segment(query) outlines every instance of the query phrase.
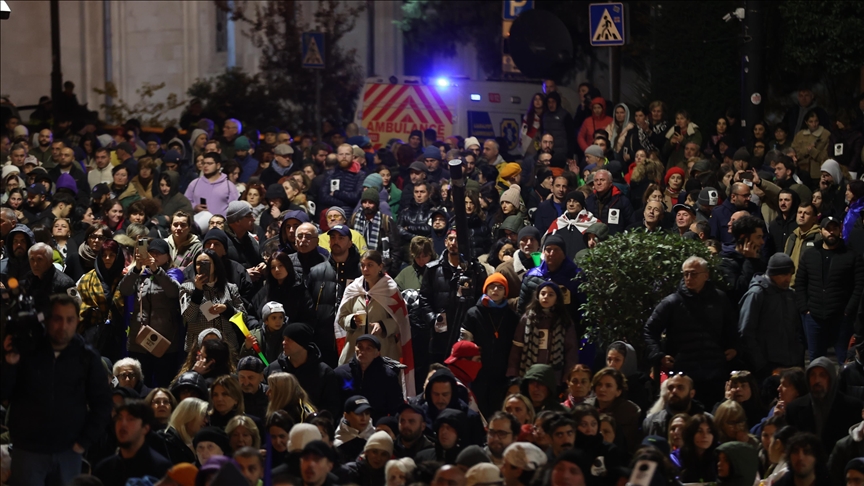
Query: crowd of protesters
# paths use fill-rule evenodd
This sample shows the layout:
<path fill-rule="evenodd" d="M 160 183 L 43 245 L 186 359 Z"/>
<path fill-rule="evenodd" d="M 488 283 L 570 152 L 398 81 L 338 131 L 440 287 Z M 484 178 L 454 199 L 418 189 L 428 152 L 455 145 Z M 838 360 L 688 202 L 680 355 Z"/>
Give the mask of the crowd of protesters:
<path fill-rule="evenodd" d="M 829 114 L 805 88 L 780 123 L 743 126 L 733 109 L 717 115 L 715 126 L 699 128 L 685 109 L 671 112 L 661 100 L 640 107 L 609 103 L 588 83 L 578 87 L 582 103 L 569 113 L 550 79 L 532 99 L 522 126 L 524 157 L 515 157 L 500 141 L 416 131 L 378 147 L 353 123 L 343 129 L 325 122 L 323 140 L 291 135 L 281 127 L 249 128 L 240 119 L 209 119 L 198 100 L 192 102 L 176 127 L 149 133 L 134 119 L 110 130 L 75 109 L 74 85 L 65 90 L 62 110 L 46 98 L 27 121 L 6 103 L 0 143 L 2 166 L 2 281 L 4 300 L 2 485 L 289 485 L 594 485 L 712 483 L 723 485 L 864 485 L 864 166 L 864 100 Z M 585 256 L 620 233 L 636 231 L 702 241 L 716 261 L 683 254 L 680 285 L 657 305 L 639 337 L 615 342 L 588 342 L 580 281 Z M 450 160 L 460 160 L 465 177 L 464 200 L 454 200 Z M 467 236 L 457 234 L 455 218 L 464 208 Z M 710 278 L 716 265 L 723 281 Z"/>

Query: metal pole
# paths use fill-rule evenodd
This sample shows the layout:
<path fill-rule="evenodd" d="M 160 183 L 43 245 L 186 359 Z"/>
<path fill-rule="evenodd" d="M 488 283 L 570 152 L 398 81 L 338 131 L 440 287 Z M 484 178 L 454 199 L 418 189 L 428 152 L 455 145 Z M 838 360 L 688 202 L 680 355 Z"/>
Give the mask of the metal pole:
<path fill-rule="evenodd" d="M 764 116 L 764 105 L 761 100 L 765 95 L 763 79 L 763 72 L 765 41 L 764 12 L 765 2 L 761 0 L 747 0 L 746 5 L 746 12 L 744 22 L 744 34 L 742 50 L 742 75 L 743 79 L 742 102 L 743 109 L 742 118 L 746 123 L 746 127 L 751 127 L 758 121 L 762 120 Z"/>
<path fill-rule="evenodd" d="M 372 77 L 376 75 L 375 60 L 375 2 L 370 0 L 366 2 L 368 17 L 367 15 L 368 23 L 367 48 L 367 77 Z"/>
<path fill-rule="evenodd" d="M 104 75 L 105 87 L 107 88 L 109 84 L 113 83 L 113 70 L 112 47 L 112 29 L 110 0 L 103 0 L 103 32 L 104 54 Z M 112 122 L 109 108 L 113 106 L 113 97 L 106 94 L 105 98 L 106 114 L 106 120 L 109 124 Z"/>
<path fill-rule="evenodd" d="M 620 101 L 620 47 L 616 46 L 610 46 L 608 54 L 609 56 L 609 99 L 616 103 Z"/>
<path fill-rule="evenodd" d="M 226 30 L 226 42 L 227 46 L 226 53 L 226 68 L 230 69 L 235 67 L 236 63 L 236 51 L 235 38 L 234 23 L 232 16 L 234 9 L 234 0 L 229 0 L 227 6 L 230 11 L 227 13 Z"/>
<path fill-rule="evenodd" d="M 50 0 L 50 13 L 52 60 L 51 85 L 51 89 L 54 113 L 56 115 L 56 111 L 59 105 L 58 101 L 61 95 L 62 89 L 61 55 L 60 40 L 59 0 Z"/>
<path fill-rule="evenodd" d="M 316 128 L 317 140 L 320 141 L 322 140 L 322 132 L 321 109 L 321 81 L 320 70 L 316 69 L 315 72 L 315 95 L 316 103 L 315 116 Z"/>

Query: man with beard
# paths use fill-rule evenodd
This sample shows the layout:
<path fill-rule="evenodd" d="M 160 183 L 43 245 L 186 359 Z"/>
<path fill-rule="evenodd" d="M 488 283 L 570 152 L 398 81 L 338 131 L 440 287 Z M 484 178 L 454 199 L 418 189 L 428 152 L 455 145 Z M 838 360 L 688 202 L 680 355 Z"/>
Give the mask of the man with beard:
<path fill-rule="evenodd" d="M 576 422 L 572 419 L 562 415 L 560 418 L 546 421 L 543 425 L 544 431 L 551 439 L 551 443 L 549 451 L 550 460 L 553 460 L 568 450 L 573 449 L 576 433 Z"/>
<path fill-rule="evenodd" d="M 368 188 L 363 191 L 361 199 L 361 209 L 353 214 L 349 223 L 350 227 L 362 235 L 366 242 L 368 248 L 378 251 L 382 254 L 387 272 L 392 275 L 397 275 L 401 265 L 401 248 L 399 232 L 399 227 L 393 221 L 391 217 L 379 211 L 380 199 L 378 191 L 374 188 Z"/>
<path fill-rule="evenodd" d="M 415 375 L 420 379 L 426 375 L 428 364 L 432 362 L 442 362 L 448 356 L 453 345 L 459 337 L 460 323 L 468 309 L 475 304 L 482 295 L 482 288 L 487 276 L 485 269 L 475 260 L 467 262 L 461 258 L 455 229 L 450 229 L 445 240 L 446 250 L 437 261 L 428 263 L 421 282 L 419 312 L 424 320 L 425 332 L 412 335 L 415 352 Z M 468 290 L 458 289 L 462 277 L 470 278 Z M 418 355 L 424 358 L 418 363 Z"/>
<path fill-rule="evenodd" d="M 432 224 L 432 229 L 431 236 L 433 249 L 438 255 L 446 253 L 446 243 L 445 245 L 446 234 L 449 226 L 448 222 L 449 218 L 446 208 L 442 207 L 438 207 L 433 209 L 432 210 L 430 216 Z"/>
<path fill-rule="evenodd" d="M 193 206 L 196 213 L 207 211 L 213 214 L 226 215 L 228 206 L 230 202 L 238 200 L 239 196 L 236 185 L 229 181 L 226 174 L 221 172 L 222 159 L 220 154 L 213 152 L 204 153 L 202 164 L 204 174 L 190 183 L 184 194 Z"/>
<path fill-rule="evenodd" d="M 684 374 L 673 374 L 663 384 L 669 392 L 665 407 L 660 411 L 647 415 L 643 423 L 643 434 L 648 435 L 662 435 L 667 434 L 669 420 L 676 415 L 682 413 L 690 416 L 706 412 L 699 401 L 694 400 L 695 392 L 692 379 Z"/>
<path fill-rule="evenodd" d="M 517 311 L 522 280 L 526 273 L 536 266 L 532 257 L 532 253 L 538 252 L 541 238 L 541 234 L 539 230 L 533 226 L 528 226 L 521 229 L 518 234 L 518 245 L 519 249 L 514 255 L 512 260 L 502 263 L 496 268 L 496 272 L 503 274 L 507 280 L 508 286 L 507 302 L 511 309 Z"/>
<path fill-rule="evenodd" d="M 498 411 L 493 414 L 489 421 L 487 436 L 487 444 L 484 451 L 493 464 L 500 467 L 504 462 L 504 452 L 510 445 L 516 441 L 521 429 L 521 425 L 517 419 L 512 415 L 506 412 Z"/>
<path fill-rule="evenodd" d="M 365 175 L 362 171 L 359 163 L 354 161 L 353 146 L 346 144 L 341 144 L 337 150 L 338 167 L 327 173 L 319 189 L 318 200 L 318 206 L 324 208 L 337 206 L 342 208 L 346 214 L 350 213 L 361 196 Z"/>
<path fill-rule="evenodd" d="M 428 439 L 424 433 L 426 426 L 426 419 L 424 411 L 420 406 L 409 403 L 405 403 L 400 407 L 398 415 L 399 426 L 398 427 L 398 435 L 394 445 L 394 455 L 398 458 L 402 458 L 406 457 L 413 458 L 422 450 L 432 448 L 436 445 Z"/>
<path fill-rule="evenodd" d="M 428 221 L 430 217 L 431 205 L 430 199 L 431 191 L 431 185 L 423 179 L 412 185 L 412 191 L 413 197 L 410 201 L 402 205 L 399 216 L 399 223 L 402 245 L 406 254 L 411 240 L 416 236 L 420 236 L 431 237 L 431 229 Z M 403 193 L 407 193 L 407 189 Z"/>
<path fill-rule="evenodd" d="M 796 218 L 796 228 L 791 234 L 787 240 L 785 247 L 785 253 L 791 257 L 796 269 L 793 273 L 791 285 L 794 289 L 795 277 L 799 264 L 801 255 L 805 252 L 815 247 L 821 247 L 822 241 L 821 227 L 816 224 L 818 221 L 818 212 L 811 201 L 804 201 L 798 206 Z"/>
<path fill-rule="evenodd" d="M 562 215 L 567 208 L 565 198 L 569 190 L 568 181 L 565 177 L 559 176 L 554 179 L 551 193 L 552 197 L 540 203 L 536 210 L 534 217 L 535 225 L 541 232 L 546 232 L 555 220 Z"/>
<path fill-rule="evenodd" d="M 795 279 L 795 293 L 798 309 L 803 316 L 806 337 L 811 360 L 826 355 L 828 346 L 833 345 L 839 362 L 845 363 L 848 342 L 852 332 L 852 322 L 856 314 L 864 286 L 864 264 L 861 257 L 848 249 L 841 237 L 842 220 L 831 216 L 824 218 L 820 224 L 823 241 L 821 245 L 803 253 L 800 257 L 799 267 Z"/>
<path fill-rule="evenodd" d="M 34 155 L 43 167 L 46 163 L 50 163 L 52 156 L 52 151 L 53 135 L 50 129 L 45 128 L 45 129 L 40 130 L 38 137 L 38 146 L 34 148 L 30 151 L 30 155 Z"/>
<path fill-rule="evenodd" d="M 775 484 L 781 485 L 808 486 L 820 484 L 829 484 L 828 481 L 824 483 L 816 477 L 827 461 L 823 443 L 818 437 L 810 433 L 800 433 L 791 437 L 786 445 L 784 459 L 790 470 Z M 850 482 L 846 485 L 855 484 Z"/>
<path fill-rule="evenodd" d="M 58 159 L 57 166 L 49 170 L 48 173 L 52 180 L 56 183 L 62 174 L 68 174 L 72 177 L 76 184 L 79 201 L 82 205 L 86 205 L 89 200 L 89 195 L 90 187 L 87 180 L 87 176 L 82 169 L 80 164 L 75 159 L 73 148 L 64 147 L 60 152 L 60 158 Z"/>
<path fill-rule="evenodd" d="M 312 223 L 304 223 L 296 230 L 297 253 L 290 255 L 298 275 L 303 276 L 315 304 L 315 310 L 318 324 L 315 328 L 315 341 L 321 351 L 322 361 L 333 368 L 337 366 L 338 359 L 333 324 L 337 308 L 347 285 L 360 276 L 359 264 L 360 256 L 350 237 L 350 229 L 343 225 L 334 226 L 329 232 L 331 253 L 328 259 L 317 251 L 317 231 Z M 309 267 L 304 266 L 318 258 L 321 262 Z"/>
<path fill-rule="evenodd" d="M 7 283 L 9 278 L 14 278 L 20 281 L 30 269 L 27 252 L 28 248 L 36 242 L 33 233 L 26 225 L 20 224 L 16 224 L 4 238 L 4 253 L 5 257 L 0 262 L 0 279 L 2 279 L 2 283 L 8 287 Z"/>
<path fill-rule="evenodd" d="M 862 406 L 862 402 L 843 393 L 838 390 L 836 364 L 825 356 L 814 359 L 808 366 L 806 372 L 810 393 L 794 400 L 786 406 L 786 415 L 789 425 L 795 426 L 799 431 L 812 433 L 821 439 L 823 444 L 834 445 L 848 433 L 850 427 L 860 421 Z"/>
<path fill-rule="evenodd" d="M 27 187 L 26 192 L 27 203 L 22 207 L 22 211 L 29 221 L 35 221 L 37 215 L 48 209 L 50 205 L 49 194 L 42 183 L 37 182 Z"/>
<path fill-rule="evenodd" d="M 415 161 L 410 164 L 408 169 L 409 175 L 409 179 L 403 182 L 402 193 L 400 201 L 400 208 L 407 208 L 414 200 L 414 186 L 426 182 L 427 182 L 427 167 L 423 162 Z"/>
<path fill-rule="evenodd" d="M 129 479 L 147 476 L 163 477 L 171 466 L 170 461 L 152 449 L 145 441 L 154 420 L 152 409 L 141 400 L 127 400 L 116 409 L 114 420 L 114 429 L 118 445 L 118 453 L 101 461 L 94 469 L 93 475 L 98 478 L 106 485 L 125 485 Z"/>
<path fill-rule="evenodd" d="M 796 173 L 797 165 L 795 161 L 791 158 L 789 156 L 780 154 L 777 158 L 776 162 L 773 167 L 775 176 L 775 184 L 784 189 L 789 188 L 794 184 L 802 184 L 801 180 Z"/>
<path fill-rule="evenodd" d="M 798 226 L 796 220 L 798 205 L 800 202 L 800 198 L 796 192 L 788 188 L 781 190 L 778 199 L 778 205 L 779 211 L 777 217 L 768 225 L 768 232 L 772 237 L 778 249 L 785 248 L 786 242 L 789 237 Z"/>
<path fill-rule="evenodd" d="M 759 258 L 764 244 L 764 221 L 741 212 L 743 215 L 735 220 L 731 225 L 731 229 L 736 245 L 730 250 L 724 250 L 721 254 L 722 259 L 718 267 L 727 285 L 727 293 L 733 306 L 737 306 L 741 298 L 747 290 L 754 275 L 764 273 L 766 263 Z"/>
<path fill-rule="evenodd" d="M 244 399 L 244 406 L 246 413 L 252 416 L 261 417 L 265 417 L 267 405 L 269 400 L 267 394 L 268 387 L 264 382 L 264 372 L 265 368 L 264 364 L 258 357 L 252 356 L 247 356 L 240 359 L 237 366 L 237 373 Z"/>

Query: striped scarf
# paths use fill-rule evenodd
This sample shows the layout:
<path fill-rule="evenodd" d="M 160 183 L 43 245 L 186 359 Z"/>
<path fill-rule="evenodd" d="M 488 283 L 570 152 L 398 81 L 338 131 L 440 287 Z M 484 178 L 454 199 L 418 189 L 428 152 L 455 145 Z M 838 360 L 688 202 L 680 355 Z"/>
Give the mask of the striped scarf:
<path fill-rule="evenodd" d="M 520 363 L 520 376 L 523 376 L 532 365 L 537 364 L 540 350 L 540 344 L 544 334 L 537 324 L 542 320 L 550 321 L 547 347 L 549 354 L 548 364 L 557 371 L 563 369 L 564 363 L 564 349 L 565 327 L 559 319 L 549 314 L 539 315 L 530 310 L 525 316 L 526 320 L 523 339 L 524 345 Z"/>
<path fill-rule="evenodd" d="M 367 248 L 376 250 L 380 233 L 382 218 L 382 214 L 380 211 L 376 212 L 371 221 L 366 219 L 362 212 L 357 215 L 354 225 L 354 229 L 363 235 L 367 243 Z"/>

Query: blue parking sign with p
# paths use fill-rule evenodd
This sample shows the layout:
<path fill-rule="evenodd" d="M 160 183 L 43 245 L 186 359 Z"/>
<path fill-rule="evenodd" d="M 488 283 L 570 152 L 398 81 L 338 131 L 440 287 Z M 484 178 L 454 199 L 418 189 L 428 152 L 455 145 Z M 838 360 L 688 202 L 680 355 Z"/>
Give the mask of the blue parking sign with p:
<path fill-rule="evenodd" d="M 503 20 L 513 20 L 524 11 L 533 9 L 533 0 L 503 0 Z"/>

